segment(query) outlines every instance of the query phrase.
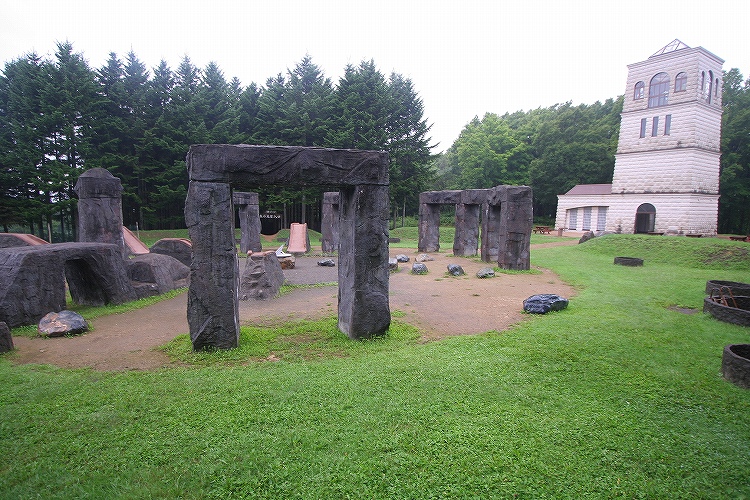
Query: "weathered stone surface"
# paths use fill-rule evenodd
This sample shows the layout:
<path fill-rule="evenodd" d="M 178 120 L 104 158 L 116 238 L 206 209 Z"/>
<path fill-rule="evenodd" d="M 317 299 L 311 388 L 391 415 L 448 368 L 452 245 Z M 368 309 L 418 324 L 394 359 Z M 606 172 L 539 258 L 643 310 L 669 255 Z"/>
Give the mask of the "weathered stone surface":
<path fill-rule="evenodd" d="M 116 244 L 120 248 L 123 259 L 128 256 L 122 232 L 123 223 L 121 198 L 122 190 L 121 181 L 104 168 L 93 168 L 83 173 L 78 179 L 74 189 L 79 198 L 77 206 L 78 212 L 78 241 Z"/>
<path fill-rule="evenodd" d="M 239 213 L 240 229 L 241 236 L 240 241 L 240 252 L 244 255 L 249 251 L 258 252 L 262 251 L 262 245 L 260 237 L 261 229 L 261 224 L 259 208 L 259 197 L 258 193 L 250 192 L 243 192 L 235 191 L 233 194 L 233 202 Z"/>
<path fill-rule="evenodd" d="M 274 252 L 260 252 L 250 254 L 246 260 L 245 266 L 240 278 L 239 300 L 246 300 L 251 299 L 263 300 L 275 297 L 278 293 L 284 281 L 284 275 L 279 261 Z"/>
<path fill-rule="evenodd" d="M 410 259 L 407 255 L 403 254 L 399 254 L 395 256 L 395 258 L 398 262 L 405 263 L 410 261 Z"/>
<path fill-rule="evenodd" d="M 456 264 L 448 264 L 447 267 L 447 272 L 453 276 L 461 276 L 465 275 L 465 271 L 464 270 L 460 265 Z"/>
<path fill-rule="evenodd" d="M 413 263 L 411 272 L 412 274 L 421 275 L 427 274 L 429 272 L 428 267 L 424 264 L 420 262 L 417 262 Z"/>
<path fill-rule="evenodd" d="M 536 294 L 524 300 L 523 305 L 523 310 L 530 313 L 543 314 L 552 311 L 558 311 L 566 308 L 568 304 L 568 300 L 555 294 Z"/>
<path fill-rule="evenodd" d="M 239 339 L 238 296 L 239 273 L 234 232 L 234 214 L 232 210 L 230 185 L 225 183 L 197 182 L 190 180 L 185 208 L 185 218 L 193 248 L 193 255 L 188 296 L 187 314 L 193 348 L 199 350 L 214 348 L 227 349 L 237 347 Z"/>
<path fill-rule="evenodd" d="M 289 146 L 247 145 L 218 145 L 205 144 L 191 146 L 187 158 L 187 164 L 190 181 L 227 183 L 243 188 L 249 181 L 254 185 L 304 185 L 308 186 L 341 185 L 351 186 L 364 185 L 388 185 L 388 170 L 381 167 L 388 164 L 388 154 L 383 151 L 368 151 Z"/>
<path fill-rule="evenodd" d="M 339 328 L 352 339 L 367 338 L 384 334 L 390 325 L 391 318 L 389 305 L 388 232 L 388 186 L 378 185 L 362 185 L 355 188 L 341 188 L 341 219 L 340 246 L 338 262 L 339 304 Z"/>
<path fill-rule="evenodd" d="M 323 196 L 322 209 L 321 234 L 321 250 L 325 253 L 331 253 L 339 250 L 339 237 L 340 229 L 339 224 L 340 216 L 339 212 L 340 202 L 340 192 L 325 192 Z"/>
<path fill-rule="evenodd" d="M 295 147 L 233 145 L 192 145 L 186 158 L 190 183 L 185 209 L 186 219 L 194 249 L 188 305 L 188 318 L 194 350 L 206 347 L 231 348 L 237 345 L 239 335 L 237 298 L 238 274 L 236 259 L 230 260 L 224 248 L 234 247 L 232 220 L 223 215 L 231 211 L 230 189 L 270 184 L 289 186 L 340 186 L 340 224 L 338 325 L 340 330 L 352 338 L 366 338 L 385 333 L 390 323 L 388 296 L 388 155 L 384 152 Z"/>
<path fill-rule="evenodd" d="M 14 346 L 11 333 L 8 325 L 4 322 L 0 322 L 0 354 L 13 350 Z"/>
<path fill-rule="evenodd" d="M 481 279 L 494 277 L 495 275 L 494 269 L 489 267 L 485 267 L 477 271 L 476 276 Z"/>
<path fill-rule="evenodd" d="M 190 268 L 175 258 L 168 255 L 153 253 L 149 253 L 135 256 L 125 261 L 128 277 L 133 285 L 139 298 L 157 295 L 188 286 L 190 273 Z"/>
<path fill-rule="evenodd" d="M 149 250 L 152 253 L 168 255 L 176 259 L 185 265 L 189 267 L 192 259 L 192 242 L 186 238 L 164 238 L 157 241 Z"/>
<path fill-rule="evenodd" d="M 336 262 L 331 259 L 322 259 L 317 262 L 318 267 L 319 266 L 328 267 L 335 267 L 335 263 Z"/>
<path fill-rule="evenodd" d="M 59 337 L 67 335 L 77 335 L 88 331 L 88 325 L 84 318 L 79 314 L 75 312 L 67 310 L 58 312 L 51 312 L 45 315 L 40 321 L 38 325 L 38 331 L 41 336 L 52 337 Z"/>
<path fill-rule="evenodd" d="M 419 254 L 415 259 L 416 262 L 423 262 L 434 261 L 435 259 L 431 256 L 427 254 Z"/>
<path fill-rule="evenodd" d="M 482 258 L 485 262 L 490 262 L 487 258 L 496 251 L 497 255 L 497 264 L 501 269 L 520 270 L 530 270 L 530 241 L 533 223 L 532 190 L 527 186 L 515 186 L 501 185 L 490 189 L 488 195 L 488 215 L 483 226 L 483 249 Z M 485 255 L 485 244 L 488 248 Z M 484 239 L 485 232 L 488 240 Z"/>
<path fill-rule="evenodd" d="M 0 248 L 9 248 L 23 246 L 34 246 L 44 244 L 48 244 L 48 242 L 32 234 L 8 233 L 0 233 Z"/>
<path fill-rule="evenodd" d="M 127 276 L 120 248 L 116 245 L 100 243 L 60 243 L 35 246 L 0 249 L 0 321 L 6 322 L 9 327 L 36 324 L 47 312 L 64 310 L 66 303 L 66 279 L 73 299 L 76 303 L 89 305 L 118 304 L 137 299 L 136 293 Z"/>

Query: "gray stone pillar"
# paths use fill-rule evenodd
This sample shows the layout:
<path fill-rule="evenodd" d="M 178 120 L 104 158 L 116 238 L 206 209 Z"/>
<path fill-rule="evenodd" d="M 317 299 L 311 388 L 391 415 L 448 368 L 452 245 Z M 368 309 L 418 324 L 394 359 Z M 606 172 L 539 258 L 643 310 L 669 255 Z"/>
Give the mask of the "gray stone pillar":
<path fill-rule="evenodd" d="M 490 202 L 499 203 L 501 208 L 499 232 L 497 264 L 501 269 L 520 270 L 530 270 L 530 240 L 533 222 L 532 188 L 525 186 L 497 186 L 493 191 Z"/>
<path fill-rule="evenodd" d="M 453 250 L 454 256 L 472 256 L 477 255 L 479 244 L 479 230 L 481 210 L 486 201 L 489 190 L 485 189 L 474 189 L 472 190 L 466 190 L 461 192 L 460 202 L 456 204 L 455 223 L 455 232 Z"/>
<path fill-rule="evenodd" d="M 193 248 L 193 255 L 188 296 L 187 314 L 193 348 L 197 350 L 208 348 L 230 349 L 239 346 L 238 297 L 239 273 L 234 233 L 234 215 L 230 185 L 226 183 L 190 181 L 185 208 L 185 218 Z"/>
<path fill-rule="evenodd" d="M 124 259 L 128 257 L 128 251 L 124 245 L 122 206 L 121 198 L 122 192 L 121 181 L 104 168 L 94 168 L 85 172 L 78 178 L 74 189 L 79 198 L 78 205 L 78 241 L 116 244 L 121 250 Z"/>
<path fill-rule="evenodd" d="M 338 305 L 339 329 L 353 339 L 368 338 L 385 333 L 390 324 L 388 255 L 388 185 L 361 185 L 342 188 L 340 210 L 340 244 L 338 273 L 339 285 Z"/>
<path fill-rule="evenodd" d="M 493 263 L 497 261 L 499 252 L 500 225 L 501 217 L 501 206 L 490 203 L 486 203 L 483 207 L 482 221 L 481 224 L 482 229 L 481 240 L 481 261 L 489 263 Z"/>
<path fill-rule="evenodd" d="M 331 253 L 339 250 L 340 220 L 340 192 L 325 192 L 323 196 L 322 208 L 321 237 L 321 250 L 325 253 Z"/>
<path fill-rule="evenodd" d="M 258 252 L 262 251 L 262 244 L 260 239 L 261 227 L 261 223 L 259 213 L 259 197 L 257 193 L 251 192 L 239 192 L 237 191 L 233 193 L 233 204 L 238 207 L 239 215 L 241 239 L 240 240 L 240 252 L 244 255 L 249 251 Z"/>

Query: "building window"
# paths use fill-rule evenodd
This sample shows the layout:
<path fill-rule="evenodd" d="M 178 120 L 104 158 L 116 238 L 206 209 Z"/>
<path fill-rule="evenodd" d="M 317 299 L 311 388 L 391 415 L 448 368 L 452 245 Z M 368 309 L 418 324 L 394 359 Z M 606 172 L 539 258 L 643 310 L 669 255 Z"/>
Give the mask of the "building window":
<path fill-rule="evenodd" d="M 671 129 L 671 114 L 667 114 L 665 117 L 664 135 L 670 135 Z"/>
<path fill-rule="evenodd" d="M 701 73 L 700 92 L 703 93 L 705 92 L 705 72 L 701 72 Z"/>
<path fill-rule="evenodd" d="M 606 227 L 607 207 L 603 206 L 598 207 L 597 222 L 597 231 L 604 231 Z"/>
<path fill-rule="evenodd" d="M 709 85 L 708 90 L 706 95 L 706 99 L 709 104 L 711 104 L 712 96 L 713 76 L 713 72 L 709 70 Z"/>
<path fill-rule="evenodd" d="M 591 225 L 592 207 L 584 207 L 583 209 L 583 213 L 582 230 L 584 231 L 588 231 L 591 229 Z"/>
<path fill-rule="evenodd" d="M 662 106 L 668 104 L 669 88 L 670 79 L 667 73 L 659 73 L 653 77 L 650 83 L 649 90 L 649 102 L 648 107 L 650 108 Z"/>
<path fill-rule="evenodd" d="M 719 85 L 719 80 L 718 77 L 715 81 L 714 93 L 714 97 L 718 97 Z"/>
<path fill-rule="evenodd" d="M 641 121 L 640 134 L 640 138 L 644 138 L 646 134 L 647 119 L 646 118 L 642 118 Z"/>
<path fill-rule="evenodd" d="M 578 210 L 576 207 L 575 209 L 571 209 L 567 212 L 569 212 L 569 220 L 568 229 L 572 230 L 576 230 L 577 228 L 577 220 Z"/>
<path fill-rule="evenodd" d="M 684 71 L 676 75 L 675 81 L 675 85 L 674 92 L 679 92 L 686 91 L 687 87 L 687 75 Z"/>
<path fill-rule="evenodd" d="M 636 100 L 643 99 L 645 95 L 645 85 L 643 81 L 640 81 L 635 84 L 634 93 L 634 100 Z"/>
<path fill-rule="evenodd" d="M 651 135 L 654 137 L 658 135 L 659 119 L 658 115 L 657 116 L 653 118 L 652 131 Z"/>

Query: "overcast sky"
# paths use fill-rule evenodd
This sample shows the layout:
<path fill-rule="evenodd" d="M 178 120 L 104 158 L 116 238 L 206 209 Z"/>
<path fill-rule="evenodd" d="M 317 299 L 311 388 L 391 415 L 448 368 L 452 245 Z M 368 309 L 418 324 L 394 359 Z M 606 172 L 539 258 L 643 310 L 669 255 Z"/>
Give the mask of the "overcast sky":
<path fill-rule="evenodd" d="M 173 70 L 186 54 L 199 69 L 215 60 L 228 80 L 237 76 L 244 87 L 252 82 L 263 85 L 267 78 L 291 69 L 308 53 L 335 85 L 346 65 L 372 59 L 385 76 L 394 71 L 411 79 L 424 104 L 433 142 L 440 143 L 434 153 L 449 148 L 473 116 L 533 109 L 570 101 L 574 104 L 589 104 L 624 94 L 628 64 L 642 61 L 677 37 L 690 47 L 702 46 L 725 60 L 724 69 L 739 68 L 746 77 L 750 72 L 750 0 L 663 0 L 659 1 L 605 0 L 463 0 L 459 1 L 358 0 L 221 0 L 203 1 L 179 0 L 1 0 L 0 60 L 3 64 L 31 52 L 52 58 L 58 41 L 70 41 L 95 70 L 103 66 L 112 51 L 123 59 L 131 49 L 150 70 L 164 58 Z"/>

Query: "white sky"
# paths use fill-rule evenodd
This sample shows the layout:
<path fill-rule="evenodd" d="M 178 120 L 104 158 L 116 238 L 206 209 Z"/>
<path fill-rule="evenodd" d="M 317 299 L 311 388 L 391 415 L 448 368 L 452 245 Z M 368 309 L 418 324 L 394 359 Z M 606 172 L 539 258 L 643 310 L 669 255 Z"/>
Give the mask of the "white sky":
<path fill-rule="evenodd" d="M 103 66 L 112 51 L 123 59 L 131 49 L 150 70 L 164 58 L 174 71 L 185 54 L 200 69 L 215 60 L 228 80 L 237 76 L 244 87 L 253 81 L 262 86 L 267 78 L 294 68 L 307 52 L 335 85 L 347 64 L 373 59 L 386 78 L 393 70 L 410 78 L 423 101 L 436 152 L 449 148 L 473 116 L 533 109 L 570 101 L 589 104 L 625 93 L 626 65 L 644 60 L 677 37 L 690 47 L 702 46 L 725 60 L 724 69 L 739 68 L 746 78 L 750 72 L 750 0 L 663 0 L 659 1 L 607 0 L 431 0 L 274 0 L 179 0 L 0 0 L 0 63 L 4 64 L 33 51 L 52 58 L 58 41 L 70 41 L 95 70 Z"/>

